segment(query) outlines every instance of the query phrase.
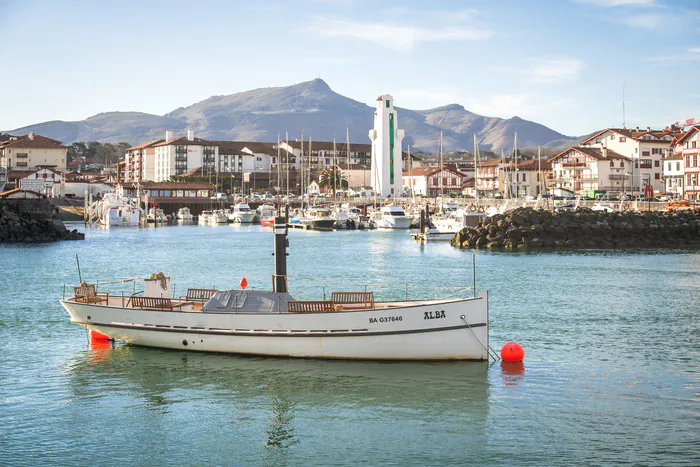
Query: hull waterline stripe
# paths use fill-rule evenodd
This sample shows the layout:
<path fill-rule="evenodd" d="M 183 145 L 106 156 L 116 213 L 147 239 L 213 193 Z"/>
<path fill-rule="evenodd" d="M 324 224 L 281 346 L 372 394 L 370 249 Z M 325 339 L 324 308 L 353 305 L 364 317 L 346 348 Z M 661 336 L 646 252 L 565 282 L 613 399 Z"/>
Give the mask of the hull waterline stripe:
<path fill-rule="evenodd" d="M 84 326 L 88 325 L 111 328 L 143 330 L 153 332 L 165 332 L 195 334 L 206 334 L 220 336 L 277 337 L 355 337 L 378 336 L 408 334 L 426 333 L 464 329 L 487 326 L 486 323 L 479 323 L 467 325 L 461 325 L 437 328 L 416 329 L 393 331 L 361 332 L 336 332 L 332 331 L 320 332 L 298 333 L 286 332 L 282 333 L 262 332 L 237 332 L 211 331 L 204 329 L 188 329 L 156 328 L 151 326 L 97 323 L 95 322 L 76 322 L 74 323 Z"/>

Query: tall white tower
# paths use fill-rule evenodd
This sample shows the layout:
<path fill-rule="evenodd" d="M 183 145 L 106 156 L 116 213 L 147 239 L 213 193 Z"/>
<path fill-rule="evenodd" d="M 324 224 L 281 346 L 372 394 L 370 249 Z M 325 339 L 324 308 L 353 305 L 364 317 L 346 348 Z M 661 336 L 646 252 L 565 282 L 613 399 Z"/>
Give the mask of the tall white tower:
<path fill-rule="evenodd" d="M 404 130 L 398 128 L 397 112 L 394 108 L 393 96 L 387 94 L 378 97 L 376 109 L 374 115 L 374 129 L 370 130 L 369 137 L 372 143 L 371 152 L 371 173 L 372 187 L 376 195 L 383 197 L 395 197 L 400 196 L 402 189 L 402 140 L 404 136 Z"/>

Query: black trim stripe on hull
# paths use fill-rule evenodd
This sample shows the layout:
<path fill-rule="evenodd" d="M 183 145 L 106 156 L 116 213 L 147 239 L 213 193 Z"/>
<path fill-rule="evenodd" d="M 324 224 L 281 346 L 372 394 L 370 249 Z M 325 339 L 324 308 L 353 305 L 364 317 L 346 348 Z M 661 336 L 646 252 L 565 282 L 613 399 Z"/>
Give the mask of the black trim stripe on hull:
<path fill-rule="evenodd" d="M 141 331 L 149 331 L 179 333 L 194 334 L 203 334 L 225 336 L 271 337 L 356 337 L 427 333 L 472 328 L 485 327 L 487 323 L 479 323 L 468 325 L 462 325 L 446 327 L 411 330 L 366 332 L 335 332 L 331 331 L 322 333 L 316 332 L 288 332 L 282 333 L 239 331 L 213 331 L 205 329 L 186 329 L 168 328 L 149 326 L 126 325 L 118 324 L 107 324 L 91 322 L 75 322 L 78 324 L 84 326 L 90 325 L 102 327 L 124 329 L 133 329 Z"/>

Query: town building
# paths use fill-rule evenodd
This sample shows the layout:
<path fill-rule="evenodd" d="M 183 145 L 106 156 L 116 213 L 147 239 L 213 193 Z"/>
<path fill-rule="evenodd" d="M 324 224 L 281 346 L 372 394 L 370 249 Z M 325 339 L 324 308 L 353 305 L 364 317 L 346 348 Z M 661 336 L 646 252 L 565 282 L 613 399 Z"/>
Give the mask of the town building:
<path fill-rule="evenodd" d="M 348 154 L 347 143 L 335 142 L 335 152 L 333 141 L 317 141 L 309 140 L 302 143 L 299 139 L 290 141 L 280 141 L 280 150 L 289 152 L 292 155 L 295 162 L 295 167 L 299 169 L 302 163 L 306 166 L 310 165 L 313 169 L 320 170 L 325 167 L 328 167 L 340 162 L 354 164 L 369 165 L 371 157 L 371 144 L 351 143 L 349 152 Z M 303 158 L 302 155 L 302 145 L 303 147 Z"/>
<path fill-rule="evenodd" d="M 399 195 L 402 188 L 402 141 L 404 137 L 404 130 L 398 128 L 398 122 L 397 113 L 394 107 L 394 101 L 391 95 L 386 94 L 378 97 L 374 117 L 374 128 L 369 131 L 369 137 L 372 144 L 371 153 L 371 185 L 378 197 L 394 197 Z"/>
<path fill-rule="evenodd" d="M 663 178 L 665 185 L 665 193 L 666 193 L 674 197 L 680 198 L 684 196 L 685 167 L 683 154 L 675 154 L 663 160 Z"/>
<path fill-rule="evenodd" d="M 193 131 L 189 130 L 187 136 L 174 139 L 170 131 L 166 132 L 166 140 L 153 146 L 155 150 L 155 169 L 154 182 L 169 181 L 171 177 L 185 174 L 192 169 L 201 167 L 204 174 L 215 173 L 219 152 L 218 145 L 214 142 L 195 137 Z"/>
<path fill-rule="evenodd" d="M 580 147 L 605 148 L 634 161 L 627 182 L 627 187 L 630 192 L 641 193 L 644 186 L 651 186 L 655 192 L 663 192 L 665 188 L 662 178 L 662 161 L 673 154 L 671 146 L 675 134 L 673 130 L 654 130 L 650 128 L 644 129 L 608 128 L 581 142 Z"/>
<path fill-rule="evenodd" d="M 632 180 L 633 160 L 605 147 L 584 147 L 578 146 L 569 148 L 557 155 L 549 159 L 552 175 L 550 188 L 562 188 L 575 193 L 591 190 L 595 191 L 602 190 L 612 194 L 628 193 L 637 187 L 630 186 Z"/>
<path fill-rule="evenodd" d="M 525 160 L 516 164 L 508 164 L 502 167 L 504 179 L 504 184 L 508 195 L 516 197 L 536 197 L 541 194 L 548 193 L 547 182 L 551 174 L 552 165 L 549 161 Z"/>
<path fill-rule="evenodd" d="M 415 168 L 410 173 L 404 172 L 402 178 L 402 191 L 411 195 L 433 197 L 449 195 L 451 193 L 462 193 L 463 189 L 463 183 L 466 178 L 465 174 L 444 165 L 442 168 L 424 167 Z"/>
<path fill-rule="evenodd" d="M 219 160 L 218 166 L 220 172 L 233 173 L 246 173 L 261 172 L 268 173 L 273 171 L 277 164 L 276 147 L 276 143 L 231 141 L 211 141 L 218 146 Z"/>
<path fill-rule="evenodd" d="M 58 196 L 60 185 L 64 179 L 64 175 L 51 167 L 41 167 L 35 171 L 26 173 L 26 175 L 18 180 L 17 185 L 20 189 L 41 193 L 48 196 Z"/>
<path fill-rule="evenodd" d="M 152 181 L 155 180 L 155 171 L 156 145 L 166 141 L 162 139 L 156 139 L 127 149 L 125 154 L 123 172 L 123 180 L 127 183 L 140 182 L 148 180 Z"/>
<path fill-rule="evenodd" d="M 32 172 L 43 166 L 55 167 L 59 172 L 65 172 L 68 148 L 59 141 L 29 132 L 26 136 L 15 136 L 7 134 L 0 135 L 0 167 L 5 175 L 11 171 L 23 171 Z M 7 183 L 14 183 L 8 179 Z"/>
<path fill-rule="evenodd" d="M 685 198 L 695 200 L 700 200 L 700 124 L 692 127 L 676 140 L 674 151 L 675 155 L 682 157 L 684 168 L 684 194 Z"/>
<path fill-rule="evenodd" d="M 501 159 L 493 159 L 493 160 L 481 162 L 477 165 L 476 174 L 475 187 L 480 197 L 493 197 L 504 192 L 503 187 L 503 173 L 502 168 L 503 164 Z"/>

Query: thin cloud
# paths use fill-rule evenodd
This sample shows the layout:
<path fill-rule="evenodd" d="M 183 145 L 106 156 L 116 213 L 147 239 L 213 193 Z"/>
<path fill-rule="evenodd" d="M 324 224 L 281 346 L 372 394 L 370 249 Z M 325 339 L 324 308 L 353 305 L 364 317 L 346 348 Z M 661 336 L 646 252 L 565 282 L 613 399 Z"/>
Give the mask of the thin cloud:
<path fill-rule="evenodd" d="M 687 50 L 687 53 L 681 54 L 673 54 L 660 56 L 650 57 L 645 58 L 644 61 L 654 63 L 658 65 L 671 65 L 684 62 L 700 61 L 700 47 L 695 48 L 691 48 Z"/>
<path fill-rule="evenodd" d="M 452 26 L 440 28 L 431 28 L 419 26 L 409 26 L 399 25 L 389 22 L 363 22 L 324 18 L 316 18 L 305 30 L 321 37 L 350 38 L 362 40 L 375 43 L 396 51 L 405 52 L 410 52 L 419 44 L 427 42 L 462 41 L 481 41 L 486 40 L 493 36 L 493 32 L 470 25 Z"/>
<path fill-rule="evenodd" d="M 656 6 L 656 0 L 577 0 L 577 3 L 587 4 L 604 7 L 634 6 Z"/>
<path fill-rule="evenodd" d="M 650 14 L 643 14 L 641 15 L 635 15 L 621 18 L 617 21 L 628 26 L 647 29 L 656 29 L 668 24 L 668 19 L 660 15 Z"/>
<path fill-rule="evenodd" d="M 493 70 L 505 73 L 515 74 L 525 77 L 529 82 L 538 83 L 559 83 L 570 82 L 578 80 L 581 72 L 584 67 L 584 62 L 578 59 L 564 58 L 560 59 L 548 59 L 532 60 L 527 66 L 513 67 L 498 67 Z"/>

